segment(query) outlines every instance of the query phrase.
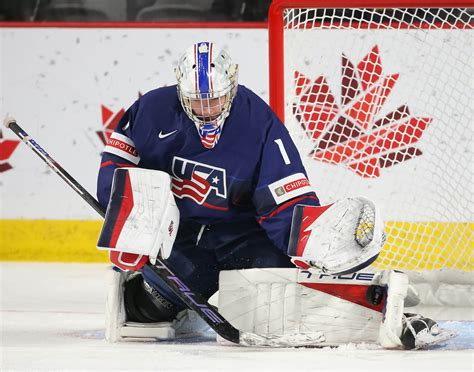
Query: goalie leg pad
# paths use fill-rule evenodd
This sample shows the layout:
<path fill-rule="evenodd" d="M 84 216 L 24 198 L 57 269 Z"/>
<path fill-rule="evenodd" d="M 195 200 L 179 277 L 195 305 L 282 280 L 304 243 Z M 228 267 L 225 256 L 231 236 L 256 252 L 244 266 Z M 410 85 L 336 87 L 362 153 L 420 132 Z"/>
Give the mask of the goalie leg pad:
<path fill-rule="evenodd" d="M 159 302 L 158 306 L 147 298 L 151 294 L 146 289 L 141 275 L 133 272 L 125 272 L 113 269 L 109 274 L 109 286 L 106 307 L 106 324 L 105 337 L 108 342 L 129 341 L 137 340 L 142 341 L 170 340 L 179 337 L 187 337 L 208 334 L 209 326 L 192 311 L 188 310 L 179 311 L 179 307 L 169 305 L 166 299 L 161 298 L 153 300 Z M 161 315 L 157 315 L 157 308 L 165 308 Z M 133 302 L 138 299 L 138 303 Z"/>
<path fill-rule="evenodd" d="M 219 282 L 219 312 L 237 328 L 243 331 L 269 335 L 290 335 L 323 332 L 324 336 L 319 345 L 337 345 L 350 342 L 376 342 L 382 317 L 383 302 L 376 306 L 368 303 L 366 299 L 366 292 L 374 273 L 366 273 L 337 277 L 321 273 L 317 275 L 308 272 L 302 273 L 297 269 L 289 268 L 271 269 L 257 269 L 222 271 Z"/>
<path fill-rule="evenodd" d="M 387 289 L 387 297 L 383 320 L 379 334 L 379 341 L 382 346 L 386 348 L 398 348 L 402 346 L 400 338 L 403 327 L 403 322 L 402 324 L 405 297 L 406 297 L 408 289 L 408 277 L 404 273 L 392 271 L 384 271 L 381 276 L 377 280 L 380 285 L 385 285 Z"/>
<path fill-rule="evenodd" d="M 105 339 L 109 342 L 113 343 L 118 341 L 139 339 L 140 340 L 154 340 L 158 339 L 162 340 L 173 339 L 175 336 L 175 332 L 171 322 L 143 323 L 133 322 L 127 319 L 125 304 L 124 293 L 125 283 L 130 279 L 137 275 L 136 273 L 119 271 L 114 269 L 110 271 L 108 281 L 108 291 L 106 304 L 105 323 Z"/>

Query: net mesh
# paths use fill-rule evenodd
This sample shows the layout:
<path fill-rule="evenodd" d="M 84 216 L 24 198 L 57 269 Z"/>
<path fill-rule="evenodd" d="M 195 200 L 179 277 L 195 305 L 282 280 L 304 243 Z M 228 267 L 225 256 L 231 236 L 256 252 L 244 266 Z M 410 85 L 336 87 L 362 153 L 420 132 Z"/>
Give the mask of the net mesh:
<path fill-rule="evenodd" d="M 347 196 L 361 195 L 373 200 L 381 211 L 386 222 L 387 243 L 376 263 L 377 267 L 410 270 L 452 269 L 459 271 L 472 271 L 474 266 L 472 233 L 474 228 L 472 187 L 473 177 L 473 108 L 472 9 L 308 9 L 284 9 L 284 120 L 302 156 L 312 184 L 321 200 L 325 204 Z"/>

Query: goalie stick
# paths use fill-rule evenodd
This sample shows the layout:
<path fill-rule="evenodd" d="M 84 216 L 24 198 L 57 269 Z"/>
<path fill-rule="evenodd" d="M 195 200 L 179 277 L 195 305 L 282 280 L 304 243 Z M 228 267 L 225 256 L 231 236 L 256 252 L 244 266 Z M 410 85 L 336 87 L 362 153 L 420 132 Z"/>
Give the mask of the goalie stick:
<path fill-rule="evenodd" d="M 219 336 L 233 343 L 248 346 L 290 347 L 315 345 L 323 341 L 324 335 L 320 332 L 314 332 L 305 334 L 283 335 L 264 335 L 241 331 L 234 327 L 217 311 L 212 307 L 202 295 L 194 292 L 175 274 L 169 269 L 165 263 L 158 257 L 155 265 L 147 264 L 147 266 L 157 274 L 180 299 L 184 303 L 192 310 L 196 312 Z M 105 210 L 91 194 L 86 190 L 63 168 L 33 139 L 19 126 L 14 118 L 8 117 L 4 121 L 4 125 L 11 130 L 29 147 L 55 172 L 98 213 L 104 218 L 105 216 Z"/>

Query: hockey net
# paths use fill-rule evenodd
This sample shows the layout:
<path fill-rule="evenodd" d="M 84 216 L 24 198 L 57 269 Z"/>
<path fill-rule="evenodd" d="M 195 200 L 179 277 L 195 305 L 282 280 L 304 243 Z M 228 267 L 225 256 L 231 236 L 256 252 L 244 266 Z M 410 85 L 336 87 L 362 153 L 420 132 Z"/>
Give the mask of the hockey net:
<path fill-rule="evenodd" d="M 429 282 L 438 293 L 426 294 L 434 302 L 453 303 L 451 288 L 439 284 L 462 285 L 465 290 L 459 297 L 462 306 L 473 306 L 464 296 L 472 297 L 473 245 L 473 101 L 473 1 L 446 4 L 424 0 L 413 2 L 393 1 L 385 5 L 383 1 L 277 1 L 272 2 L 269 18 L 270 68 L 270 99 L 272 108 L 285 123 L 300 151 L 312 184 L 324 204 L 348 196 L 362 195 L 374 201 L 382 211 L 388 235 L 387 243 L 374 266 L 408 271 L 413 282 Z"/>

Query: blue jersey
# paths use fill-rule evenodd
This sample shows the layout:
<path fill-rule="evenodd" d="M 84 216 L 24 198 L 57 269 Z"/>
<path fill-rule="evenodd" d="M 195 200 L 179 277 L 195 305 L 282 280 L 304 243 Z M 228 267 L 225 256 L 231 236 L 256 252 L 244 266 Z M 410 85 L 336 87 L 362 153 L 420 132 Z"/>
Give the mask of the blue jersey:
<path fill-rule="evenodd" d="M 213 149 L 206 149 L 202 144 L 195 125 L 184 112 L 177 95 L 176 86 L 160 88 L 149 92 L 136 101 L 123 116 L 104 151 L 98 181 L 98 201 L 105 207 L 108 203 L 113 174 L 116 167 L 135 166 L 168 172 L 172 179 L 172 189 L 182 220 L 190 220 L 207 225 L 256 219 L 275 245 L 286 253 L 289 237 L 293 208 L 296 204 L 319 205 L 318 200 L 309 183 L 298 152 L 285 127 L 262 99 L 244 86 L 239 85 L 230 113 L 224 124 L 219 142 Z"/>

